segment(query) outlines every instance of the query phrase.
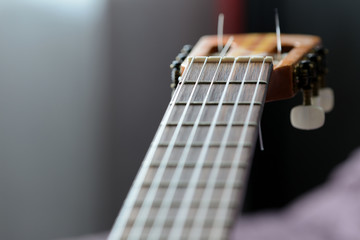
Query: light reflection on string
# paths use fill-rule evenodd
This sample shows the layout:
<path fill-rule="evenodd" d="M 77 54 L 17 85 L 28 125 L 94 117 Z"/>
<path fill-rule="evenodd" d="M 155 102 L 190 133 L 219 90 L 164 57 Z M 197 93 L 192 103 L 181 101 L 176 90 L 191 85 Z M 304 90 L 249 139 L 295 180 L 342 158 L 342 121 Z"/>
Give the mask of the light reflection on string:
<path fill-rule="evenodd" d="M 192 90 L 186 105 L 183 111 L 177 126 L 163 157 L 160 163 L 160 166 L 156 169 L 156 173 L 154 178 L 152 181 L 145 200 L 143 204 L 142 204 L 138 213 L 138 216 L 135 221 L 129 235 L 129 239 L 139 239 L 141 236 L 148 217 L 158 189 L 162 178 L 163 177 L 168 163 L 170 159 L 171 153 L 175 145 L 178 136 L 180 132 L 181 126 L 186 116 L 187 111 L 190 105 L 191 100 L 195 93 L 196 87 L 207 63 L 208 57 L 206 57 L 203 65 L 201 69 L 198 77 Z M 175 107 L 175 102 L 171 105 Z M 179 90 L 178 94 L 181 92 Z"/>
<path fill-rule="evenodd" d="M 236 174 L 237 176 L 237 171 L 241 162 L 240 157 L 243 150 L 243 145 L 245 142 L 246 134 L 249 124 L 254 104 L 258 91 L 260 81 L 263 74 L 264 65 L 265 63 L 266 57 L 264 57 L 261 68 L 260 73 L 256 85 L 249 109 L 248 110 L 243 130 L 239 140 L 240 144 L 238 146 L 231 166 L 229 175 L 227 175 L 225 189 L 224 187 L 224 192 L 221 196 L 219 205 L 217 209 L 214 219 L 221 221 L 216 221 L 217 224 L 223 224 L 221 225 L 227 224 L 223 220 L 227 217 L 228 213 L 229 206 L 231 198 L 231 193 L 232 187 L 238 179 L 237 180 Z M 224 227 L 222 228 L 216 225 L 216 228 L 212 228 L 210 234 L 210 239 L 219 239 L 223 236 Z M 223 209 L 223 211 L 219 211 L 219 209 Z"/>
<path fill-rule="evenodd" d="M 156 220 L 151 231 L 149 235 L 150 239 L 160 239 L 162 229 L 165 223 L 166 216 L 167 216 L 172 203 L 174 199 L 175 193 L 177 189 L 177 185 L 180 181 L 182 172 L 191 149 L 191 146 L 194 140 L 196 131 L 197 131 L 199 123 L 207 101 L 210 95 L 211 90 L 216 77 L 223 58 L 220 58 L 208 89 L 205 96 L 198 114 L 194 124 L 188 138 L 184 149 L 178 162 L 174 173 L 168 188 L 163 199 L 162 203 L 160 207 L 160 211 L 157 213 Z M 191 99 L 188 100 L 191 101 Z"/>
<path fill-rule="evenodd" d="M 200 175 L 202 169 L 199 167 L 204 164 L 210 143 L 218 118 L 220 114 L 221 107 L 223 103 L 225 98 L 225 94 L 227 91 L 230 81 L 233 76 L 236 64 L 238 58 L 235 58 L 225 86 L 215 113 L 201 151 L 198 159 L 187 188 L 180 207 L 181 211 L 178 211 L 176 217 L 169 235 L 175 240 L 180 238 L 187 218 L 191 203 L 191 201 L 194 195 L 197 182 L 196 179 L 198 179 Z"/>
<path fill-rule="evenodd" d="M 200 202 L 201 204 L 199 208 L 199 211 L 196 216 L 194 220 L 194 224 L 192 226 L 190 234 L 190 239 L 199 239 L 202 232 L 203 225 L 204 225 L 208 210 L 209 205 L 211 201 L 217 178 L 225 151 L 226 145 L 229 139 L 231 128 L 234 121 L 236 112 L 240 98 L 243 92 L 244 83 L 246 79 L 251 61 L 251 58 L 249 58 L 245 72 L 241 83 L 240 88 L 236 97 L 235 103 L 233 108 L 222 139 L 219 151 L 218 151 L 215 159 L 214 164 L 209 176 L 205 191 L 202 195 Z M 200 166 L 201 169 L 204 166 Z"/>

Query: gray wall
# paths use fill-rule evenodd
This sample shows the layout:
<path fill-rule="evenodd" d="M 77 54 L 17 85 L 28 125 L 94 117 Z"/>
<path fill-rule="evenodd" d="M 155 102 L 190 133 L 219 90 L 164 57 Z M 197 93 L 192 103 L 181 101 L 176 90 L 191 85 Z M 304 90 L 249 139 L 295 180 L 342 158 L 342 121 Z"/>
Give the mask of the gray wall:
<path fill-rule="evenodd" d="M 169 81 L 169 65 L 184 43 L 194 43 L 201 35 L 215 32 L 212 1 L 194 1 L 142 0 L 128 1 L 76 0 L 32 0 L 28 1 L 7 0 L 0 2 L 0 195 L 0 239 L 53 239 L 109 230 L 118 212 L 160 120 L 170 96 Z"/>
<path fill-rule="evenodd" d="M 105 2 L 98 0 L 76 1 L 56 1 L 34 0 L 30 1 L 10 0 L 0 2 L 0 166 L 0 239 L 48 239 L 99 231 L 109 228 L 114 215 L 112 205 L 113 183 L 108 176 L 113 172 L 110 161 L 114 161 L 110 100 L 111 84 L 108 71 L 108 54 L 107 7 Z"/>

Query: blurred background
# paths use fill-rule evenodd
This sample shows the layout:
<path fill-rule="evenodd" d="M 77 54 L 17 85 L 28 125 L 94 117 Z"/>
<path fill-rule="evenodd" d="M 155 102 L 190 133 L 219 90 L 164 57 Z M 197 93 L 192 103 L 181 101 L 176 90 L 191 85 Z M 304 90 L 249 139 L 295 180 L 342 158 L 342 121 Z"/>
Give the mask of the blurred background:
<path fill-rule="evenodd" d="M 281 32 L 314 34 L 322 37 L 325 46 L 330 49 L 328 83 L 336 91 L 335 109 L 326 117 L 326 124 L 321 130 L 305 132 L 290 127 L 289 114 L 292 107 L 301 103 L 301 96 L 289 100 L 265 104 L 262 124 L 265 152 L 256 151 L 245 210 L 249 213 L 265 209 L 283 207 L 297 197 L 322 183 L 334 167 L 346 158 L 358 145 L 360 111 L 358 106 L 360 81 L 357 73 L 360 51 L 359 14 L 360 2 L 349 0 L 339 2 L 322 0 L 315 1 L 255 0 L 181 0 L 1 0 L 0 8 L 0 239 L 57 239 L 99 232 L 108 231 L 112 225 L 161 119 L 170 97 L 170 63 L 184 44 L 194 44 L 204 34 L 216 34 L 217 13 L 225 12 L 225 32 L 274 32 L 274 7 L 279 8 Z"/>

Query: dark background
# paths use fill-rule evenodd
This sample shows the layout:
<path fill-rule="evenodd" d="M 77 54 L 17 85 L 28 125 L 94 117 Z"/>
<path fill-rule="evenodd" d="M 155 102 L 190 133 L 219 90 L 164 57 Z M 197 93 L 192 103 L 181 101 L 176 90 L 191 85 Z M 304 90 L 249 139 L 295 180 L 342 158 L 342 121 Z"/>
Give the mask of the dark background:
<path fill-rule="evenodd" d="M 109 230 L 127 193 L 164 112 L 170 97 L 169 80 L 170 73 L 169 64 L 184 44 L 194 44 L 203 34 L 216 34 L 217 3 L 213 0 L 184 0 L 180 2 L 172 0 L 77 0 L 33 0 L 25 2 L 20 0 L 5 0 L 0 3 L 0 147 L 0 239 L 51 239 Z M 360 53 L 359 14 L 360 3 L 350 0 L 336 1 L 280 1 L 252 0 L 247 2 L 243 17 L 238 17 L 248 32 L 274 32 L 274 7 L 279 8 L 281 29 L 285 33 L 302 33 L 319 35 L 330 50 L 328 83 L 335 91 L 335 108 L 326 118 L 326 125 L 319 130 L 306 132 L 294 129 L 290 126 L 289 114 L 292 107 L 301 103 L 299 96 L 294 99 L 266 104 L 262 122 L 265 152 L 257 151 L 250 181 L 249 198 L 246 207 L 247 211 L 283 207 L 299 195 L 312 189 L 323 182 L 333 168 L 347 157 L 352 150 L 358 146 L 360 111 L 358 107 L 360 83 L 357 72 Z"/>
<path fill-rule="evenodd" d="M 274 25 L 272 20 L 274 7 L 279 7 L 281 30 L 285 33 L 302 33 L 318 35 L 323 39 L 323 43 L 330 51 L 328 58 L 329 73 L 328 78 L 328 84 L 335 90 L 335 108 L 331 113 L 327 114 L 325 126 L 315 131 L 302 131 L 292 128 L 289 121 L 289 113 L 292 107 L 303 102 L 300 95 L 294 99 L 266 104 L 264 110 L 262 123 L 265 148 L 265 152 L 256 151 L 253 171 L 250 180 L 250 190 L 253 194 L 247 206 L 249 211 L 265 208 L 282 207 L 299 195 L 313 188 L 323 182 L 335 166 L 344 160 L 359 143 L 358 138 L 360 129 L 357 125 L 360 119 L 360 111 L 358 105 L 360 100 L 357 93 L 360 86 L 357 74 L 358 56 L 360 49 L 358 44 L 360 36 L 357 30 L 360 24 L 360 19 L 355 11 L 360 7 L 359 2 L 346 0 L 341 3 L 333 1 L 312 1 L 304 0 L 300 1 L 248 1 L 250 15 L 248 19 L 248 31 L 272 31 Z"/>

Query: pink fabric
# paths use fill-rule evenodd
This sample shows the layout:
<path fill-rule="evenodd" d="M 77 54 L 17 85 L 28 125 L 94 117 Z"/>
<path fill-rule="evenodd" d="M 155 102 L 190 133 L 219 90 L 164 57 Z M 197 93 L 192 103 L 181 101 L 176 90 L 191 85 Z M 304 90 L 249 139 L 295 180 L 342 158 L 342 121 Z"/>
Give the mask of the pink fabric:
<path fill-rule="evenodd" d="M 331 176 L 329 180 L 324 186 L 300 199 L 282 212 L 261 214 L 249 217 L 239 218 L 235 225 L 231 236 L 231 240 L 258 240 L 262 239 L 271 240 L 305 240 L 353 240 L 360 239 L 360 148 L 351 156 L 350 160 L 338 168 Z"/>

